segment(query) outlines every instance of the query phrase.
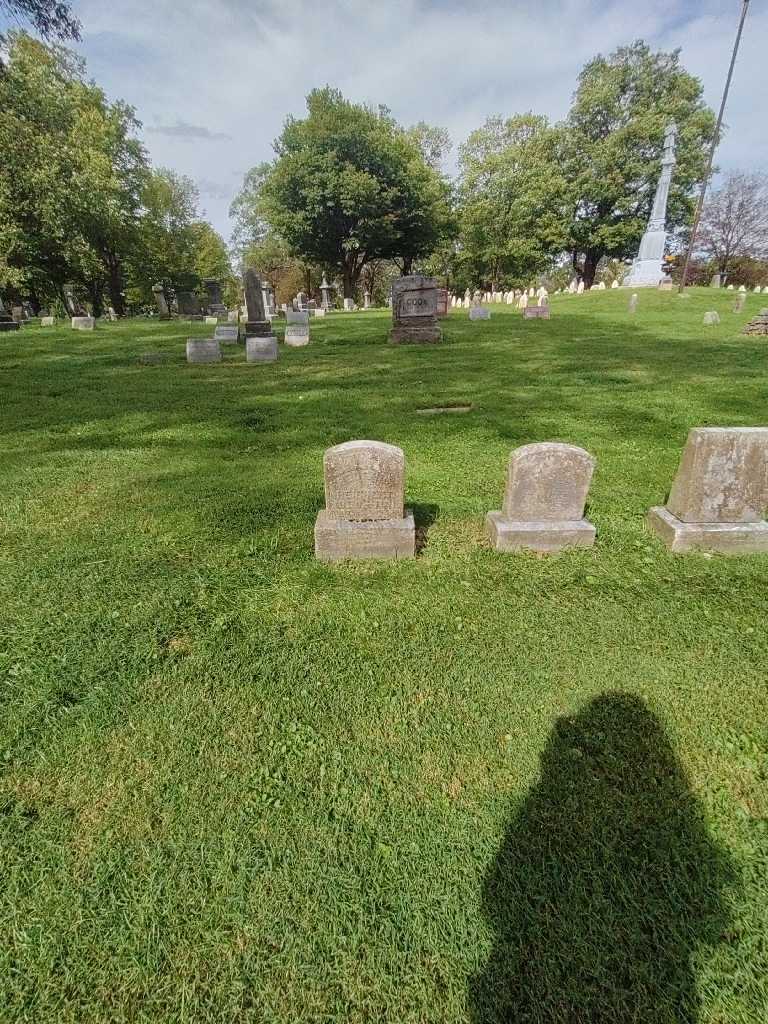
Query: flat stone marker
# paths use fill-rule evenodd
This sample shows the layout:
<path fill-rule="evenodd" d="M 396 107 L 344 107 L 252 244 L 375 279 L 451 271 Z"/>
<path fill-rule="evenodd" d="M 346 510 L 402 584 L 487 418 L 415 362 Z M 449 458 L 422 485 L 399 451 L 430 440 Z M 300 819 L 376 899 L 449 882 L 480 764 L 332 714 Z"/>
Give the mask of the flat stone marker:
<path fill-rule="evenodd" d="M 300 323 L 290 323 L 285 327 L 284 343 L 290 347 L 303 347 L 309 345 L 310 341 L 309 328 L 308 323 L 304 324 Z"/>
<path fill-rule="evenodd" d="M 764 520 L 768 497 L 768 427 L 740 428 L 695 428 L 690 431 L 675 480 L 665 507 L 650 508 L 648 523 L 672 552 L 682 552 L 698 549 L 730 554 L 742 554 L 768 552 L 768 524 Z"/>
<path fill-rule="evenodd" d="M 247 362 L 258 363 L 267 363 L 276 361 L 278 358 L 278 347 L 277 338 L 273 336 L 257 336 L 246 338 L 246 358 Z"/>
<path fill-rule="evenodd" d="M 218 325 L 214 332 L 214 339 L 224 344 L 236 344 L 239 340 L 239 331 L 237 326 L 232 326 L 228 325 Z"/>
<path fill-rule="evenodd" d="M 437 320 L 438 298 L 438 289 L 435 279 L 418 275 L 410 275 L 394 279 L 392 286 L 392 300 L 393 324 L 389 337 L 391 344 L 416 343 L 436 343 L 442 341 L 442 332 Z"/>
<path fill-rule="evenodd" d="M 218 318 L 215 316 L 205 316 L 204 321 L 206 325 L 214 325 L 218 324 Z"/>
<path fill-rule="evenodd" d="M 549 319 L 551 318 L 549 305 L 542 305 L 534 306 L 526 305 L 523 310 L 523 319 L 530 319 L 534 318 L 539 319 Z"/>
<path fill-rule="evenodd" d="M 469 309 L 469 321 L 490 320 L 491 316 L 490 310 L 482 306 L 475 306 Z"/>
<path fill-rule="evenodd" d="M 410 510 L 404 510 L 405 457 L 400 448 L 377 441 L 355 440 L 327 449 L 324 455 L 324 473 L 326 508 L 318 513 L 315 528 L 315 555 L 321 561 L 335 561 L 344 559 L 399 558 L 415 558 L 415 522 Z"/>
<path fill-rule="evenodd" d="M 314 317 L 324 317 L 326 314 L 326 309 L 321 307 L 315 307 L 311 312 Z"/>
<path fill-rule="evenodd" d="M 706 326 L 714 326 L 720 324 L 720 318 L 719 314 L 715 311 L 709 311 L 704 313 L 703 324 Z"/>
<path fill-rule="evenodd" d="M 222 356 L 219 340 L 214 339 L 188 339 L 186 345 L 186 357 L 188 363 L 212 363 L 221 362 Z"/>
<path fill-rule="evenodd" d="M 502 510 L 489 512 L 486 518 L 486 533 L 495 550 L 504 552 L 525 549 L 552 554 L 568 547 L 592 547 L 596 532 L 593 525 L 583 518 L 585 504 L 596 460 L 583 449 L 566 443 L 546 442 L 526 445 L 514 450 L 510 456 L 503 506 Z"/>
<path fill-rule="evenodd" d="M 41 326 L 46 327 L 55 326 L 55 317 L 51 316 L 45 316 L 41 318 Z"/>
<path fill-rule="evenodd" d="M 71 318 L 71 329 L 91 331 L 95 329 L 95 318 L 88 316 L 76 316 Z"/>

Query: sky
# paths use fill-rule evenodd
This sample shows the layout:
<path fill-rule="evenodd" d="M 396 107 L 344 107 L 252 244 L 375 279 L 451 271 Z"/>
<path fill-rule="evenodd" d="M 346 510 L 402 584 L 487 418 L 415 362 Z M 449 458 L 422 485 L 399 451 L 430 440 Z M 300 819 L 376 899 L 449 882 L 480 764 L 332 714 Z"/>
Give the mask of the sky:
<path fill-rule="evenodd" d="M 386 105 L 404 126 L 422 121 L 448 128 L 455 145 L 447 170 L 454 171 L 457 146 L 488 117 L 532 110 L 558 120 L 567 112 L 580 69 L 590 57 L 642 37 L 656 49 L 681 49 L 683 66 L 701 78 L 709 105 L 718 108 L 741 8 L 741 0 L 505 0 L 221 0 L 73 0 L 72 6 L 83 24 L 83 40 L 73 47 L 86 59 L 88 72 L 110 97 L 133 104 L 143 125 L 143 137 L 153 163 L 186 174 L 198 184 L 204 214 L 227 240 L 232 230 L 227 211 L 248 167 L 273 157 L 272 145 L 287 115 L 303 116 L 307 92 L 330 83 L 354 101 Z M 720 169 L 768 170 L 768 0 L 752 0 L 726 115 L 728 130 L 716 157 Z"/>

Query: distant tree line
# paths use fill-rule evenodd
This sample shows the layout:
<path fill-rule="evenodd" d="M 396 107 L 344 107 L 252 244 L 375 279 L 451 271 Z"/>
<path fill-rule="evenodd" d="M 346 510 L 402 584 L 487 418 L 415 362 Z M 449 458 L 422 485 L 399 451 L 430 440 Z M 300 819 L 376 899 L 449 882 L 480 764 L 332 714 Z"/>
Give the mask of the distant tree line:
<path fill-rule="evenodd" d="M 198 214 L 198 193 L 193 181 L 166 169 L 152 168 L 138 134 L 141 127 L 132 108 L 121 101 L 110 103 L 101 89 L 86 79 L 83 62 L 65 48 L 47 46 L 23 33 L 11 33 L 6 40 L 7 56 L 0 74 L 0 289 L 6 298 L 26 297 L 36 306 L 50 305 L 61 297 L 64 283 L 73 283 L 79 298 L 87 302 L 98 316 L 106 302 L 119 314 L 152 302 L 151 285 L 160 282 L 170 288 L 194 289 L 205 276 L 231 279 L 229 254 L 223 240 Z"/>

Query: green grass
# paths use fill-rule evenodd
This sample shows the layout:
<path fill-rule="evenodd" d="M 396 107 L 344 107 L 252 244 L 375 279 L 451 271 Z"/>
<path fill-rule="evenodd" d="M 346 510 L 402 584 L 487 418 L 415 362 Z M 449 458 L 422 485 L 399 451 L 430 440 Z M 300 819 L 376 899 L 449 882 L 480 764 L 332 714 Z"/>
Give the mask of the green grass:
<path fill-rule="evenodd" d="M 766 339 L 738 334 L 764 298 L 749 295 L 744 315 L 730 313 L 731 294 L 699 291 L 690 298 L 641 291 L 638 316 L 626 315 L 627 292 L 553 299 L 551 322 L 527 321 L 503 306 L 484 324 L 453 312 L 441 347 L 388 347 L 386 313 L 339 314 L 313 323 L 309 349 L 281 349 L 278 365 L 247 366 L 241 348 L 227 350 L 222 366 L 186 366 L 183 340 L 205 328 L 144 322 L 100 326 L 93 335 L 32 327 L 0 337 L 0 694 L 0 1019 L 18 1022 L 492 1022 L 759 1024 L 768 1018 L 768 719 L 766 623 L 768 558 L 672 557 L 643 525 L 646 509 L 664 500 L 690 426 L 767 424 Z M 312 525 L 323 500 L 322 453 L 329 446 L 359 436 L 395 443 L 407 452 L 407 501 L 416 511 L 425 547 L 414 562 L 321 566 L 312 555 Z M 595 549 L 550 558 L 492 553 L 483 543 L 483 515 L 500 506 L 507 453 L 517 445 L 551 438 L 582 445 L 599 460 L 587 510 L 599 533 Z M 421 416 L 416 408 L 472 403 L 469 414 Z M 708 308 L 721 311 L 720 327 L 700 326 Z M 156 366 L 139 364 L 149 350 L 168 357 Z"/>

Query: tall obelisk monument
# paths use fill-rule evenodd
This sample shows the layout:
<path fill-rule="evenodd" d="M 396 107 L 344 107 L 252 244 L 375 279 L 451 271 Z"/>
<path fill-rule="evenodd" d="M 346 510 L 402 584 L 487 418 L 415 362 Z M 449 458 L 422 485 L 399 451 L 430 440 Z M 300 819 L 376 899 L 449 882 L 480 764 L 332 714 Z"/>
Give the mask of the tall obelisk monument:
<path fill-rule="evenodd" d="M 642 238 L 638 255 L 624 284 L 629 287 L 656 287 L 663 278 L 662 263 L 666 240 L 666 212 L 673 171 L 676 163 L 675 150 L 677 135 L 677 126 L 673 123 L 666 128 L 661 174 L 657 187 L 652 211 L 648 226 Z"/>

